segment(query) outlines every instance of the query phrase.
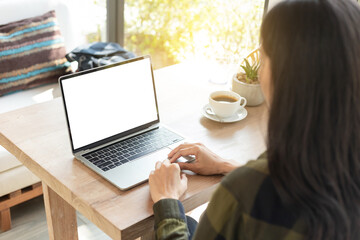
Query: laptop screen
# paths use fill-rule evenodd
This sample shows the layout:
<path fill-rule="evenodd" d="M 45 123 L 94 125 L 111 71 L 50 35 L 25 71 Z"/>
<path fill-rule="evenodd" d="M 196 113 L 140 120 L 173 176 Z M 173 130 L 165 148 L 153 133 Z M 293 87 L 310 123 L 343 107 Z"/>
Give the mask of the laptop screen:
<path fill-rule="evenodd" d="M 142 57 L 137 59 L 115 64 L 60 78 L 60 82 L 67 116 L 70 135 L 72 142 L 73 151 L 122 133 L 126 133 L 139 127 L 159 120 L 150 58 L 148 57 Z"/>

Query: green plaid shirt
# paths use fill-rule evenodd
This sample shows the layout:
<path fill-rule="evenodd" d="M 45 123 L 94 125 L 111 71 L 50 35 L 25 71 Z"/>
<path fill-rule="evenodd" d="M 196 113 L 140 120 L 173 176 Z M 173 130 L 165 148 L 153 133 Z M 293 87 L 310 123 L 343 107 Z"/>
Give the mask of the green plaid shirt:
<path fill-rule="evenodd" d="M 264 153 L 255 161 L 250 161 L 244 166 L 238 168 L 223 178 L 222 182 L 214 193 L 209 204 L 198 225 L 193 239 L 199 239 L 203 240 L 214 239 L 248 239 L 252 240 L 257 239 L 277 240 L 284 239 L 292 240 L 303 239 L 306 232 L 304 221 L 297 216 L 284 206 L 273 184 L 269 174 L 266 156 Z M 180 201 L 173 199 L 162 199 L 153 206 L 155 218 L 155 234 L 157 239 L 188 239 L 188 233 L 184 209 Z"/>

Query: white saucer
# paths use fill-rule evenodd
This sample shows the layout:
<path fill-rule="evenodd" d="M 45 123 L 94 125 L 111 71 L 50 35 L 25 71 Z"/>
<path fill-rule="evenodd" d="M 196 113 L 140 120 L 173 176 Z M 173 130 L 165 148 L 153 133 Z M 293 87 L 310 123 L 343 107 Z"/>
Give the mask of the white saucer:
<path fill-rule="evenodd" d="M 225 118 L 221 118 L 215 115 L 207 113 L 207 109 L 211 107 L 209 106 L 211 105 L 207 104 L 202 108 L 202 114 L 207 118 L 214 121 L 218 122 L 227 123 L 231 123 L 239 121 L 244 119 L 247 115 L 247 110 L 244 108 L 240 108 L 233 116 Z"/>

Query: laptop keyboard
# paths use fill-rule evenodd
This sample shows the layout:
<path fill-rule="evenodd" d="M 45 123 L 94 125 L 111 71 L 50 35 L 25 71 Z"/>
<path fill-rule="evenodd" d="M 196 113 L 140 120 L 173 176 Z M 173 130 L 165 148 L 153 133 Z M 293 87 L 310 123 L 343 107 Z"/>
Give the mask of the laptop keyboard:
<path fill-rule="evenodd" d="M 142 134 L 130 138 L 116 143 L 106 147 L 84 155 L 85 158 L 98 167 L 104 171 L 107 171 L 114 168 L 138 158 L 180 141 L 184 138 L 164 128 L 158 128 Z"/>

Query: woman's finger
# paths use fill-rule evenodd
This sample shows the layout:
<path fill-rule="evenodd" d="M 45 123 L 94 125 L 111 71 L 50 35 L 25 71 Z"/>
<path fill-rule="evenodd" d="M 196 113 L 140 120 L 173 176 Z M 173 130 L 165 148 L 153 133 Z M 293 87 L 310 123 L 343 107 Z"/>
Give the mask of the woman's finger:
<path fill-rule="evenodd" d="M 172 163 L 179 159 L 181 156 L 194 155 L 191 153 L 191 149 L 194 147 L 190 147 L 186 148 L 180 149 L 170 158 L 170 162 L 172 162 Z"/>
<path fill-rule="evenodd" d="M 192 145 L 192 146 L 187 148 L 181 149 L 173 155 L 171 159 L 170 158 L 170 162 L 174 162 L 175 161 L 182 156 L 195 155 L 196 158 L 197 156 L 199 151 L 199 147 L 197 146 Z"/>
<path fill-rule="evenodd" d="M 182 143 L 184 144 L 181 144 L 177 147 L 172 150 L 168 155 L 169 159 L 170 158 L 177 152 L 181 149 L 190 147 L 192 144 L 186 143 Z"/>
<path fill-rule="evenodd" d="M 155 168 L 155 169 L 159 169 L 160 168 L 162 163 L 159 161 L 157 163 L 156 161 Z"/>
<path fill-rule="evenodd" d="M 193 163 L 179 162 L 178 164 L 181 170 L 189 170 L 195 172 L 196 172 L 196 165 Z"/>
<path fill-rule="evenodd" d="M 163 164 L 166 166 L 168 166 L 172 163 L 167 159 L 166 158 L 163 162 Z"/>
<path fill-rule="evenodd" d="M 187 187 L 187 184 L 188 180 L 186 176 L 186 174 L 182 173 L 181 176 L 181 181 L 183 185 Z"/>
<path fill-rule="evenodd" d="M 180 173 L 180 169 L 181 170 L 179 165 L 177 164 L 179 163 L 174 163 L 170 165 L 175 169 L 176 169 L 176 171 Z"/>

